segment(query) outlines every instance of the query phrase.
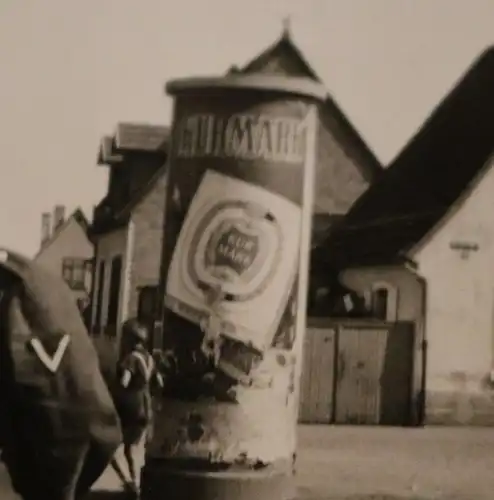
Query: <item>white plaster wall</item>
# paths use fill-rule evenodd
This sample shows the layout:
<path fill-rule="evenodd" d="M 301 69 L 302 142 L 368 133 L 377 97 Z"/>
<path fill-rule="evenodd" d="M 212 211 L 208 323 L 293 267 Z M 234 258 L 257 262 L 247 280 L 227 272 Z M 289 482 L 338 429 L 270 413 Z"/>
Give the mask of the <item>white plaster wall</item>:
<path fill-rule="evenodd" d="M 423 246 L 412 257 L 417 261 L 419 273 L 427 279 L 427 303 L 426 334 L 428 342 L 427 365 L 427 391 L 443 391 L 460 390 L 477 391 L 481 389 L 480 380 L 487 375 L 493 367 L 494 266 L 494 169 L 490 168 L 469 195 Z M 451 250 L 450 243 L 454 241 L 462 241 L 479 244 L 479 251 L 471 252 L 467 260 L 462 259 L 458 250 Z"/>
<path fill-rule="evenodd" d="M 68 220 L 67 224 L 54 240 L 49 244 L 36 256 L 34 260 L 46 269 L 62 278 L 62 264 L 65 257 L 81 258 L 87 260 L 93 258 L 93 246 L 82 227 L 77 222 L 74 218 Z M 87 292 L 74 290 L 73 293 L 76 298 L 81 298 L 86 297 Z"/>

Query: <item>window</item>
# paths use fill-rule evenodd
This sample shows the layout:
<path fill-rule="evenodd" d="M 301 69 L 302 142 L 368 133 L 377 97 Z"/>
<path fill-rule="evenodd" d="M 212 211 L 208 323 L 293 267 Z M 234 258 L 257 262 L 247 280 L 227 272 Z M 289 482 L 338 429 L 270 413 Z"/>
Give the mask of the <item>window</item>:
<path fill-rule="evenodd" d="M 387 320 L 388 302 L 388 290 L 384 288 L 380 288 L 375 290 L 374 291 L 372 301 L 372 309 L 375 317 L 382 320 Z"/>
<path fill-rule="evenodd" d="M 121 281 L 122 263 L 122 256 L 117 256 L 112 259 L 111 266 L 110 279 L 109 296 L 108 307 L 107 326 L 107 330 L 110 336 L 116 335 L 116 329 L 118 317 Z"/>
<path fill-rule="evenodd" d="M 91 274 L 91 261 L 81 258 L 64 258 L 62 262 L 62 276 L 71 289 L 76 290 L 86 290 L 87 288 L 88 280 Z"/>
<path fill-rule="evenodd" d="M 384 321 L 396 321 L 397 317 L 397 305 L 398 307 L 397 298 L 397 291 L 395 287 L 387 283 L 375 283 L 372 288 L 371 299 L 371 307 L 373 316 Z"/>
<path fill-rule="evenodd" d="M 105 263 L 102 259 L 99 264 L 98 271 L 98 277 L 97 290 L 95 295 L 96 299 L 96 307 L 94 323 L 94 333 L 100 334 L 100 332 L 102 321 L 102 307 L 103 295 L 105 279 Z"/>

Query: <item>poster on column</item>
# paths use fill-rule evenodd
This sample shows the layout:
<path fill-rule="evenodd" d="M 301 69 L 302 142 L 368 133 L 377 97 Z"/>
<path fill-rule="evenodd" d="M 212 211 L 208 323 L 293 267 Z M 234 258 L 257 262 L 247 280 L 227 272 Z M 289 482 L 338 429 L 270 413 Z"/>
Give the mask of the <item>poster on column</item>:
<path fill-rule="evenodd" d="M 289 294 L 297 269 L 299 238 L 300 210 L 298 206 L 278 195 L 223 174 L 208 170 L 205 174 L 188 212 L 174 251 L 169 270 L 166 290 L 168 306 L 173 312 L 200 325 L 209 315 L 210 308 L 204 292 L 210 289 L 221 289 L 224 299 L 220 307 L 222 320 L 221 327 L 224 334 L 264 352 L 271 343 Z"/>
<path fill-rule="evenodd" d="M 175 400 L 194 400 L 207 398 L 236 403 L 236 386 L 252 387 L 269 350 L 274 347 L 289 350 L 293 342 L 300 249 L 302 206 L 307 135 L 314 122 L 308 119 L 310 106 L 301 100 L 276 100 L 260 99 L 259 94 L 246 92 L 241 98 L 210 95 L 207 100 L 191 95 L 185 100 L 177 99 L 176 103 L 170 160 L 173 165 L 169 180 L 165 238 L 167 266 L 164 303 L 167 311 L 164 332 L 167 348 L 173 358 L 174 373 L 167 389 L 167 396 Z"/>

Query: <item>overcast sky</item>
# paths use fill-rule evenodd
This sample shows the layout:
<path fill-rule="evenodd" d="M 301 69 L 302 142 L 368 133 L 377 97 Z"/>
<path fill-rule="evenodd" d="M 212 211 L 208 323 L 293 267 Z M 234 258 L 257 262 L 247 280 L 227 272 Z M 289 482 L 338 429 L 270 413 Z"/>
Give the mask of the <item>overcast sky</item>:
<path fill-rule="evenodd" d="M 170 101 L 162 91 L 168 78 L 224 72 L 231 64 L 243 64 L 279 38 L 283 18 L 290 14 L 293 38 L 357 129 L 382 162 L 388 163 L 440 99 L 484 48 L 493 43 L 494 0 L 87 0 L 0 0 L 0 146 L 2 166 L 0 188 L 0 244 L 32 255 L 39 245 L 41 212 L 51 210 L 55 203 L 66 204 L 68 212 L 80 205 L 89 216 L 106 189 L 106 169 L 95 165 L 100 136 L 112 132 L 117 121 L 169 123 Z"/>

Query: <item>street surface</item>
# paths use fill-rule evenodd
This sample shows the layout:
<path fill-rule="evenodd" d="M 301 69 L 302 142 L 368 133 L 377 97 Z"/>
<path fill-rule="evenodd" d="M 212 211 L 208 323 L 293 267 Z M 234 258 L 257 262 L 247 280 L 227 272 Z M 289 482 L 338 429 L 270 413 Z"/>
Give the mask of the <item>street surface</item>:
<path fill-rule="evenodd" d="M 390 428 L 381 427 L 301 426 L 299 432 L 298 473 L 299 500 L 494 500 L 494 428 L 475 428 L 433 427 L 422 429 Z M 112 470 L 108 470 L 97 484 L 93 500 L 118 499 L 119 482 Z M 8 477 L 2 469 L 0 484 L 0 500 L 12 500 L 16 498 L 8 489 Z"/>

